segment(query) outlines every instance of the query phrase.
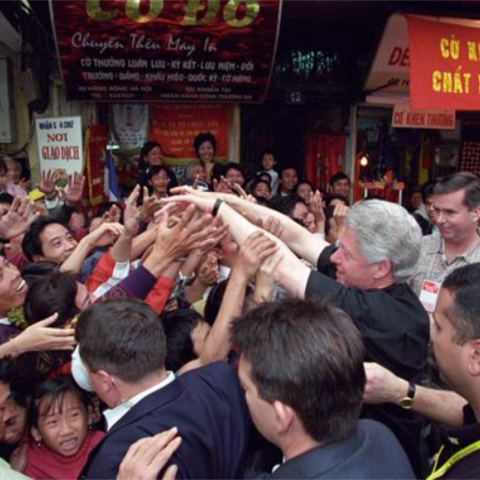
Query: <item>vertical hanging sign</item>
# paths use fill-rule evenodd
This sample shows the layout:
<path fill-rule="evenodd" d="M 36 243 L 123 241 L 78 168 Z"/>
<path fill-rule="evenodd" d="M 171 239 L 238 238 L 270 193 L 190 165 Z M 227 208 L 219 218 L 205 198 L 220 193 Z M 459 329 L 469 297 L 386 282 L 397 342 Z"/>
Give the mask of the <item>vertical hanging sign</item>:
<path fill-rule="evenodd" d="M 260 102 L 264 99 L 271 75 L 278 35 L 281 0 L 78 0 L 74 1 L 50 0 L 51 12 L 61 70 L 69 99 L 99 101 L 175 101 Z"/>

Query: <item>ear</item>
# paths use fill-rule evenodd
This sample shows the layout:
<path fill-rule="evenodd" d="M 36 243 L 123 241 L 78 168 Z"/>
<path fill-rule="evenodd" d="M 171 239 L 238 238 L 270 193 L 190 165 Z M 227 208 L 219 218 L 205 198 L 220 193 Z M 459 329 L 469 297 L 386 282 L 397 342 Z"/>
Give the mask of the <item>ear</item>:
<path fill-rule="evenodd" d="M 384 278 L 390 274 L 392 273 L 392 262 L 389 260 L 383 260 L 381 261 L 376 263 L 377 267 L 373 275 L 374 279 L 380 279 Z"/>
<path fill-rule="evenodd" d="M 475 376 L 480 376 L 480 339 L 474 339 L 469 341 L 468 364 L 468 371 L 470 375 Z"/>
<path fill-rule="evenodd" d="M 114 382 L 112 377 L 107 371 L 103 370 L 98 370 L 98 371 L 94 373 L 90 373 L 93 375 L 98 377 L 97 378 L 99 385 L 103 392 L 107 393 L 108 392 L 115 388 L 115 382 Z"/>
<path fill-rule="evenodd" d="M 33 426 L 32 425 L 30 432 L 31 430 L 31 434 L 36 443 L 40 443 L 43 440 L 41 435 L 37 427 Z"/>
<path fill-rule="evenodd" d="M 480 219 L 480 206 L 476 206 L 478 207 L 474 207 L 471 211 L 472 211 L 472 217 L 475 222 L 478 222 Z"/>
<path fill-rule="evenodd" d="M 273 405 L 277 422 L 277 429 L 279 433 L 284 433 L 288 431 L 292 425 L 297 416 L 293 409 L 289 406 L 279 401 L 274 401 Z"/>

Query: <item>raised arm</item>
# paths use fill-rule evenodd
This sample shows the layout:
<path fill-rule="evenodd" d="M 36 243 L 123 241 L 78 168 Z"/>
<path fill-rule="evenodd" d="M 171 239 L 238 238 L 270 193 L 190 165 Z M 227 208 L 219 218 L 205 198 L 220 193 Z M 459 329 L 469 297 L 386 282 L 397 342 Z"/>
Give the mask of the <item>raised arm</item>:
<path fill-rule="evenodd" d="M 249 235 L 256 231 L 261 231 L 276 243 L 282 254 L 282 259 L 275 271 L 275 281 L 283 287 L 292 295 L 298 298 L 303 298 L 310 273 L 310 269 L 299 260 L 282 241 L 250 222 L 244 217 L 224 202 L 214 197 L 188 193 L 180 196 L 172 197 L 163 200 L 164 203 L 189 203 L 194 204 L 199 208 L 208 213 L 218 216 L 224 225 L 228 225 L 230 232 L 237 243 L 241 246 Z"/>
<path fill-rule="evenodd" d="M 465 399 L 453 391 L 431 389 L 420 385 L 416 385 L 415 393 L 412 410 L 433 421 L 455 427 L 463 426 L 463 407 L 468 403 Z M 391 403 L 398 404 L 399 400 L 406 397 L 408 389 L 408 383 L 405 379 L 400 378 L 385 368 L 375 363 L 364 363 L 367 376 L 367 383 L 364 395 L 364 402 L 373 404 L 386 403 Z"/>
<path fill-rule="evenodd" d="M 185 193 L 192 194 L 206 198 L 221 198 L 231 207 L 236 211 L 247 217 L 253 224 L 258 224 L 260 220 L 270 217 L 277 218 L 283 226 L 283 230 L 280 238 L 287 246 L 301 258 L 306 260 L 315 266 L 321 253 L 329 244 L 311 233 L 306 229 L 285 215 L 281 213 L 271 209 L 243 199 L 235 195 L 220 193 L 197 192 L 187 187 L 180 187 L 171 190 L 174 193 Z"/>

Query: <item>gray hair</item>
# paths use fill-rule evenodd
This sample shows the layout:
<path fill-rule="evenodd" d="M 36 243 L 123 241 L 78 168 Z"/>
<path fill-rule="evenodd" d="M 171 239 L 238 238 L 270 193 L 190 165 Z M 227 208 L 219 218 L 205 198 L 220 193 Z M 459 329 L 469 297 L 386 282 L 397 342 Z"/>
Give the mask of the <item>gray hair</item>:
<path fill-rule="evenodd" d="M 407 281 L 415 272 L 417 262 L 419 258 L 422 240 L 422 232 L 415 219 L 402 207 L 396 204 L 379 200 L 370 200 L 357 203 L 350 210 L 346 219 L 346 226 L 354 232 L 359 250 L 367 262 L 371 264 L 386 260 L 391 261 L 394 275 L 397 282 Z"/>

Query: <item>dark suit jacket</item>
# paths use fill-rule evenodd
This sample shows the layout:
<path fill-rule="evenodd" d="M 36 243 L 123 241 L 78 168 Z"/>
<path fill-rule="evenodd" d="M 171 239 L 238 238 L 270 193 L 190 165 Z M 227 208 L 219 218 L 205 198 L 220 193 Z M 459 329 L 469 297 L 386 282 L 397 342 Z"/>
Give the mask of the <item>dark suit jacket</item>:
<path fill-rule="evenodd" d="M 343 441 L 318 447 L 286 462 L 273 472 L 270 478 L 275 479 L 412 479 L 416 478 L 412 470 L 408 459 L 393 433 L 386 426 L 371 420 L 361 420 L 355 433 Z"/>
<path fill-rule="evenodd" d="M 153 435 L 176 426 L 182 439 L 182 443 L 170 462 L 178 466 L 177 478 L 212 479 L 220 478 L 224 479 L 241 478 L 243 474 L 247 436 L 247 415 L 244 394 L 240 387 L 237 376 L 230 366 L 222 361 L 184 374 L 168 385 L 144 398 L 113 426 L 104 438 L 92 452 L 87 463 L 82 472 L 81 478 L 92 479 L 115 479 L 120 464 L 130 445 L 141 438 Z"/>

